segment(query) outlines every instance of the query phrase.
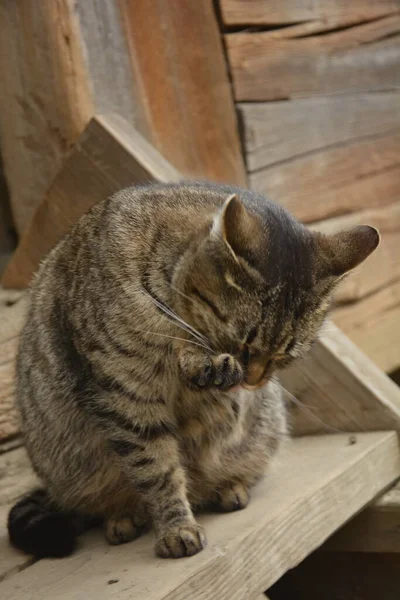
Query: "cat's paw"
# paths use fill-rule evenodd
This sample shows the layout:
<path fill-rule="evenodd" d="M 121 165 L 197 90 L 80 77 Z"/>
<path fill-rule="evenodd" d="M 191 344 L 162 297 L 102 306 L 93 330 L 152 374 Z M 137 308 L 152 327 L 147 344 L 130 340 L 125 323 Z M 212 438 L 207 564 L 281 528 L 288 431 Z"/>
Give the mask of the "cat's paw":
<path fill-rule="evenodd" d="M 187 384 L 191 389 L 200 390 L 209 389 L 215 387 L 222 390 L 226 390 L 241 383 L 243 379 L 243 371 L 239 362 L 231 354 L 222 354 L 215 356 L 201 356 L 200 360 L 196 357 L 192 356 L 188 359 L 180 362 L 181 372 Z"/>
<path fill-rule="evenodd" d="M 179 558 L 187 556 L 193 556 L 202 550 L 206 545 L 206 540 L 203 528 L 195 522 L 181 522 L 173 525 L 163 532 L 157 539 L 155 547 L 156 554 L 163 558 Z"/>
<path fill-rule="evenodd" d="M 132 514 L 121 514 L 113 515 L 105 521 L 105 536 L 108 542 L 112 545 L 117 545 L 129 542 L 137 538 L 147 529 L 149 522 L 149 516 L 143 507 Z"/>
<path fill-rule="evenodd" d="M 241 483 L 235 483 L 222 489 L 218 492 L 217 501 L 217 505 L 223 512 L 228 512 L 240 510 L 246 507 L 249 501 L 249 493 L 247 487 Z"/>

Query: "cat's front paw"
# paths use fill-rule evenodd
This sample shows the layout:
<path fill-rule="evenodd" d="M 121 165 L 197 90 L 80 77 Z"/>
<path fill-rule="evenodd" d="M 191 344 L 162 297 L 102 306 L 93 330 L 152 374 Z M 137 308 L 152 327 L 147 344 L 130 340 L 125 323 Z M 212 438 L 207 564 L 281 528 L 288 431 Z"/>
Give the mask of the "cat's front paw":
<path fill-rule="evenodd" d="M 157 538 L 155 549 L 157 555 L 163 558 L 178 558 L 195 555 L 203 549 L 206 545 L 206 540 L 203 528 L 195 522 L 181 522 L 170 527 Z"/>
<path fill-rule="evenodd" d="M 200 390 L 209 389 L 215 387 L 224 390 L 231 388 L 241 383 L 243 379 L 243 371 L 239 362 L 231 354 L 221 354 L 216 356 L 202 356 L 200 361 L 197 357 L 191 356 L 180 362 L 181 373 L 187 384 L 191 389 Z"/>

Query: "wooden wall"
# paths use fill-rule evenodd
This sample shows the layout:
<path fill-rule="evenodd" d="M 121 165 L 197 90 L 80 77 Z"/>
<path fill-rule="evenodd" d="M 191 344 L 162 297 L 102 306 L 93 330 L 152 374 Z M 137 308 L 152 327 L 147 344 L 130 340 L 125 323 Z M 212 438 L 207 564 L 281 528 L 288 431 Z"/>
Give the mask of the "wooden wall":
<path fill-rule="evenodd" d="M 241 117 L 250 186 L 284 205 L 301 220 L 321 230 L 330 231 L 360 223 L 368 223 L 379 227 L 382 234 L 381 246 L 362 268 L 342 284 L 337 293 L 338 308 L 333 319 L 383 369 L 390 372 L 400 365 L 400 152 L 400 0 L 367 1 L 313 0 L 220 0 L 222 27 L 230 68 L 235 100 Z"/>

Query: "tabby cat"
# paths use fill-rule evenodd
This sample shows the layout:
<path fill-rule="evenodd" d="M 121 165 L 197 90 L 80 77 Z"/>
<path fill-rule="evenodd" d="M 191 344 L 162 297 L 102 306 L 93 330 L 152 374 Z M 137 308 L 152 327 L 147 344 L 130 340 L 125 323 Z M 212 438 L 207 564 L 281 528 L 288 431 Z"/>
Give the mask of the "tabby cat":
<path fill-rule="evenodd" d="M 9 515 L 9 533 L 12 544 L 39 557 L 67 555 L 73 551 L 78 533 L 93 519 L 102 519 L 107 540 L 114 545 L 135 539 L 151 521 L 156 535 L 156 553 L 163 558 L 197 554 L 206 544 L 205 534 L 192 512 L 207 505 L 230 512 L 246 507 L 250 489 L 261 477 L 287 430 L 285 405 L 273 373 L 308 351 L 328 311 L 332 289 L 342 276 L 362 262 L 378 246 L 378 231 L 365 225 L 330 236 L 310 232 L 277 205 L 250 191 L 205 183 L 150 185 L 123 190 L 94 207 L 48 255 L 34 280 L 29 314 L 21 338 L 17 363 L 17 394 L 28 454 L 46 490 L 36 490 L 15 504 Z"/>

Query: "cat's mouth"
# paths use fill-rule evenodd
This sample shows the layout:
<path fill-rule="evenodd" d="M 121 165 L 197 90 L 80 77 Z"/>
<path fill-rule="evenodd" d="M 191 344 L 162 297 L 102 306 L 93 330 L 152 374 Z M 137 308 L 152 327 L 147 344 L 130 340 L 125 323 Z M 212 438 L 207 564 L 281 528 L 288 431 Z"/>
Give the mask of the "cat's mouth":
<path fill-rule="evenodd" d="M 241 386 L 247 390 L 254 391 L 264 386 L 268 381 L 272 373 L 272 361 L 267 357 L 259 356 L 250 359 L 247 365 L 245 379 Z"/>

